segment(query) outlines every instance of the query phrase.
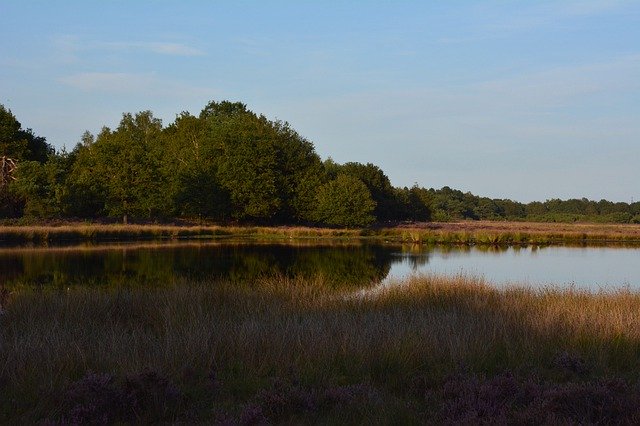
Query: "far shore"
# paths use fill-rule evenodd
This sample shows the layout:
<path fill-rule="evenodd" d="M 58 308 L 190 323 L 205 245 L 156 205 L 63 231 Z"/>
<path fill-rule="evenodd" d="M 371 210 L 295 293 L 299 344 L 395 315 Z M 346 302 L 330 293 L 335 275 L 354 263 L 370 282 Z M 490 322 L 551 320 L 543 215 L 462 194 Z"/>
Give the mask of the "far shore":
<path fill-rule="evenodd" d="M 193 223 L 167 224 L 111 224 L 76 222 L 65 222 L 28 225 L 0 225 L 0 245 L 32 244 L 41 245 L 52 243 L 79 242 L 137 241 L 142 240 L 237 238 L 272 239 L 367 239 L 394 242 L 422 244 L 499 244 L 514 245 L 583 243 L 587 244 L 612 243 L 640 243 L 640 224 L 549 223 L 494 221 L 462 221 L 458 222 L 427 222 L 388 224 L 380 224 L 371 228 L 355 229 L 296 226 L 270 226 L 197 224 Z"/>

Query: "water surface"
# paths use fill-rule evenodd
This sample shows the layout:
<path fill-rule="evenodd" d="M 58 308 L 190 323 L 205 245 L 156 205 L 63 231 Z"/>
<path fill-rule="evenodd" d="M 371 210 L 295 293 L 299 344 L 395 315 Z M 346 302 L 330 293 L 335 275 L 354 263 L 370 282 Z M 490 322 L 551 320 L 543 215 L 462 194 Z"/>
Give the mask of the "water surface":
<path fill-rule="evenodd" d="M 524 247 L 446 247 L 440 246 L 424 251 L 398 253 L 388 276 L 388 280 L 399 278 L 415 273 L 432 273 L 453 276 L 459 274 L 479 276 L 498 286 L 510 285 L 576 287 L 597 291 L 627 287 L 640 290 L 640 247 L 568 247 L 560 246 L 538 247 L 534 246 Z"/>
<path fill-rule="evenodd" d="M 416 273 L 431 273 L 449 275 L 465 274 L 483 277 L 498 286 L 511 285 L 575 287 L 593 290 L 627 287 L 640 291 L 640 247 L 556 247 L 431 246 L 351 243 L 345 244 L 322 244 L 300 243 L 294 244 L 231 242 L 173 242 L 165 243 L 125 244 L 43 248 L 0 248 L 0 284 L 48 286 L 95 285 L 160 285 L 183 279 L 222 279 L 240 282 L 275 275 L 311 277 L 321 274 L 330 285 L 357 288 L 388 282 Z"/>

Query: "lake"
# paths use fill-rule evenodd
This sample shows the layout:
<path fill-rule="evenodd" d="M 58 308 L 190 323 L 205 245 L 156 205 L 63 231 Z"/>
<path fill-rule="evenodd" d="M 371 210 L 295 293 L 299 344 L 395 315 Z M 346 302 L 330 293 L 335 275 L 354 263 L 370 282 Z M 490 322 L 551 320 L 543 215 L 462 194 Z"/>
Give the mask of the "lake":
<path fill-rule="evenodd" d="M 535 246 L 521 247 L 469 246 L 433 246 L 355 243 L 328 243 L 322 244 L 299 242 L 290 244 L 233 242 L 191 242 L 113 244 L 38 248 L 0 248 L 0 284 L 62 287 L 76 285 L 159 285 L 181 279 L 227 279 L 239 282 L 277 274 L 310 277 L 321 273 L 331 285 L 358 288 L 388 283 L 414 273 L 459 274 L 482 276 L 495 285 L 570 286 L 594 290 L 626 287 L 640 291 L 640 247 L 618 246 L 596 247 Z"/>

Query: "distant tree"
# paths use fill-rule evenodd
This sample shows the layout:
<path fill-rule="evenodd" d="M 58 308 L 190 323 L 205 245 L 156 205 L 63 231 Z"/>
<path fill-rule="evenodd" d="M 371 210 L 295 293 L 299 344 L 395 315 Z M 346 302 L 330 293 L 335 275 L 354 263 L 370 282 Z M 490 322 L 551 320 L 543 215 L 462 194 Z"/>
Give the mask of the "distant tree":
<path fill-rule="evenodd" d="M 20 123 L 9 109 L 0 104 L 0 158 L 3 164 L 0 179 L 0 217 L 14 217 L 23 214 L 24 198 L 13 189 L 15 182 L 21 163 L 32 161 L 44 163 L 50 155 L 54 153 L 53 147 L 46 143 L 45 138 L 34 135 L 31 129 L 23 129 Z M 29 167 L 25 167 L 22 171 L 26 171 Z"/>
<path fill-rule="evenodd" d="M 508 219 L 522 218 L 526 217 L 527 213 L 527 209 L 525 205 L 519 202 L 514 201 L 509 199 L 496 199 L 491 201 L 496 205 L 497 209 L 495 212 L 496 216 L 495 219 L 507 218 Z"/>
<path fill-rule="evenodd" d="M 19 161 L 37 161 L 43 164 L 54 151 L 53 147 L 47 143 L 45 138 L 34 135 L 31 129 L 23 129 L 20 123 L 10 111 L 0 104 L 0 157 L 7 156 Z"/>
<path fill-rule="evenodd" d="M 65 214 L 72 217 L 93 218 L 104 216 L 106 212 L 107 184 L 109 180 L 105 180 L 102 171 L 100 154 L 102 149 L 94 144 L 96 139 L 90 132 L 84 132 L 80 141 L 69 155 L 69 172 L 66 180 L 67 192 L 65 207 Z M 107 133 L 109 129 L 103 129 L 102 133 Z"/>
<path fill-rule="evenodd" d="M 329 182 L 320 187 L 317 196 L 316 220 L 329 225 L 351 227 L 367 226 L 374 222 L 375 218 L 373 214 L 376 205 L 366 185 L 356 177 L 344 174 L 339 174 L 336 179 Z"/>
<path fill-rule="evenodd" d="M 275 133 L 274 143 L 276 151 L 277 183 L 281 203 L 279 216 L 281 221 L 308 221 L 313 220 L 317 191 L 322 183 L 324 168 L 319 156 L 315 152 L 313 144 L 302 137 L 285 122 L 276 121 L 269 123 Z"/>
<path fill-rule="evenodd" d="M 485 197 L 479 199 L 477 204 L 474 209 L 474 213 L 477 218 L 481 220 L 492 220 L 499 219 L 503 215 L 503 211 L 500 207 L 495 201 Z"/>
<path fill-rule="evenodd" d="M 409 203 L 408 218 L 414 221 L 427 221 L 431 220 L 431 205 L 432 199 L 431 195 L 427 189 L 420 187 L 416 184 L 408 190 L 408 199 Z"/>
<path fill-rule="evenodd" d="M 65 183 L 68 166 L 66 152 L 59 155 L 51 155 L 48 162 L 42 164 L 36 161 L 22 161 L 19 166 L 16 180 L 11 189 L 24 203 L 24 215 L 42 218 L 62 217 L 65 211 L 68 192 Z"/>
<path fill-rule="evenodd" d="M 348 162 L 339 167 L 339 173 L 347 174 L 355 177 L 359 179 L 366 185 L 370 192 L 373 199 L 376 203 L 376 208 L 374 214 L 378 220 L 386 220 L 397 219 L 396 215 L 398 208 L 393 186 L 392 186 L 388 177 L 379 167 L 371 163 L 364 164 L 356 162 Z"/>
<path fill-rule="evenodd" d="M 531 202 L 526 205 L 526 214 L 529 216 L 538 216 L 543 215 L 547 213 L 547 207 L 543 202 L 535 201 L 536 202 Z"/>
<path fill-rule="evenodd" d="M 214 171 L 203 168 L 191 168 L 193 169 L 183 170 L 176 176 L 177 189 L 173 197 L 179 215 L 203 218 L 210 218 L 220 220 L 226 220 L 230 212 L 230 198 L 227 190 L 221 187 Z"/>
<path fill-rule="evenodd" d="M 473 211 L 474 206 L 470 204 L 470 199 L 461 191 L 445 186 L 439 190 L 435 190 L 431 192 L 433 212 L 435 220 L 440 221 L 460 220 L 466 218 L 473 218 L 475 215 Z"/>
<path fill-rule="evenodd" d="M 152 218 L 165 215 L 167 206 L 171 205 L 167 198 L 167 186 L 161 170 L 162 140 L 162 125 L 160 120 L 153 117 L 151 111 L 145 111 L 135 115 L 125 114 L 116 130 L 103 129 L 92 146 L 95 176 L 103 182 L 106 194 L 105 209 L 108 215 L 122 218 L 125 224 L 130 218 Z"/>
<path fill-rule="evenodd" d="M 230 216 L 230 197 L 228 191 L 222 187 L 218 177 L 219 161 L 221 154 L 221 148 L 217 142 L 208 136 L 207 123 L 205 119 L 184 112 L 177 116 L 175 121 L 164 130 L 165 147 L 163 158 L 163 169 L 168 181 L 168 192 L 171 200 L 173 213 L 180 216 L 207 218 L 223 220 Z"/>

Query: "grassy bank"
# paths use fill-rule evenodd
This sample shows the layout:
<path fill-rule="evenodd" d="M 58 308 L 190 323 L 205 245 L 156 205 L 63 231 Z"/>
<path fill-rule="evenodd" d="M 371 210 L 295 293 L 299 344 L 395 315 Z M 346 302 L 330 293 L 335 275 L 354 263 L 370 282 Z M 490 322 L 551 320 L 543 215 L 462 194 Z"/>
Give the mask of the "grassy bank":
<path fill-rule="evenodd" d="M 61 291 L 19 289 L 10 295 L 0 321 L 0 422 L 120 422 L 199 421 L 247 424 L 261 423 L 466 423 L 491 422 L 637 423 L 640 419 L 640 361 L 640 294 L 628 291 L 594 294 L 571 290 L 495 289 L 474 278 L 417 277 L 397 286 L 359 295 L 331 290 L 323 280 L 267 279 L 248 282 L 178 282 L 151 288 L 92 289 L 79 287 Z"/>
<path fill-rule="evenodd" d="M 640 225 L 623 224 L 555 223 L 515 222 L 497 221 L 466 221 L 462 222 L 434 222 L 417 224 L 403 225 L 392 228 L 379 230 L 378 234 L 383 235 L 387 233 L 392 237 L 400 236 L 403 241 L 409 241 L 421 243 L 456 243 L 479 244 L 552 244 L 575 243 L 640 242 Z"/>
<path fill-rule="evenodd" d="M 0 226 L 0 244 L 22 244 L 29 243 L 40 244 L 78 242 L 83 241 L 101 243 L 99 242 L 180 239 L 193 239 L 200 238 L 205 239 L 231 237 L 275 238 L 331 238 L 358 237 L 363 235 L 363 231 L 357 230 L 293 227 L 218 226 L 168 225 L 76 224 L 66 224 L 62 225 L 24 226 Z"/>
<path fill-rule="evenodd" d="M 574 243 L 602 243 L 613 242 L 640 243 L 640 225 L 581 224 L 470 221 L 447 223 L 425 223 L 363 229 L 339 229 L 283 226 L 275 227 L 243 226 L 141 225 L 99 224 L 73 224 L 30 226 L 0 226 L 0 245 L 64 243 L 85 241 L 95 242 L 203 238 L 243 237 L 261 239 L 336 239 L 363 238 L 415 243 L 494 244 L 551 244 Z"/>

